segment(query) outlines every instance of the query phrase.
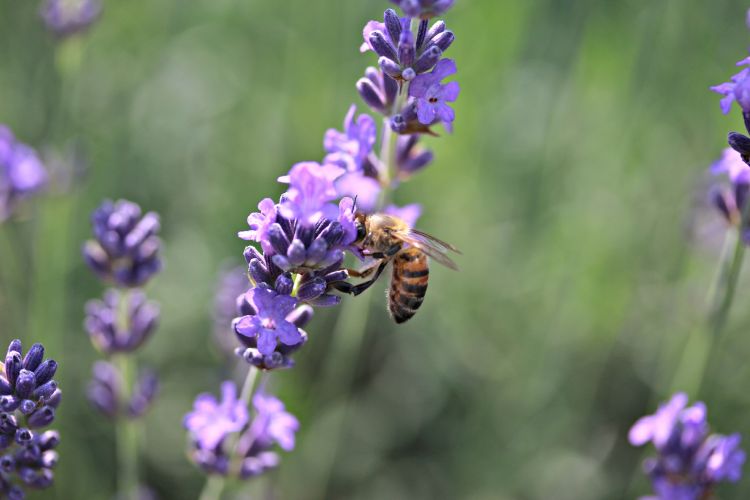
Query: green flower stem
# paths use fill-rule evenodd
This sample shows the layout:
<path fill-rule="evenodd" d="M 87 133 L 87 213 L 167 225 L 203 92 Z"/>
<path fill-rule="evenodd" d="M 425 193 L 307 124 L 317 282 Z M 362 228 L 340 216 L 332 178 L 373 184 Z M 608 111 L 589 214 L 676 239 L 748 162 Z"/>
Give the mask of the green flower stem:
<path fill-rule="evenodd" d="M 139 434 L 138 422 L 129 418 L 124 412 L 130 400 L 137 369 L 135 360 L 131 353 L 122 353 L 115 356 L 113 360 L 119 372 L 122 384 L 120 406 L 121 411 L 115 426 L 118 463 L 117 479 L 118 495 L 127 500 L 138 500 L 139 481 L 138 476 Z M 130 290 L 122 289 L 120 297 L 120 301 L 118 305 L 118 323 L 121 331 L 128 331 L 129 327 L 128 305 L 130 300 Z"/>
<path fill-rule="evenodd" d="M 137 500 L 139 487 L 138 472 L 139 435 L 138 422 L 121 413 L 116 423 L 116 436 L 118 461 L 117 484 L 120 497 L 129 500 Z M 135 361 L 129 354 L 120 354 L 114 360 L 121 375 L 123 384 L 121 408 L 125 408 L 129 399 L 131 385 L 134 379 Z"/>
<path fill-rule="evenodd" d="M 25 331 L 24 318 L 24 298 L 26 294 L 27 288 L 24 278 L 27 263 L 22 252 L 18 230 L 13 221 L 6 221 L 0 224 L 0 287 L 0 323 L 6 326 L 11 337 L 15 338 L 21 336 L 21 332 Z"/>
<path fill-rule="evenodd" d="M 208 477 L 198 500 L 219 500 L 225 487 L 226 481 L 226 477 L 212 473 Z M 255 383 L 259 371 L 256 367 L 251 365 L 249 369 L 240 393 L 240 399 L 248 408 L 255 388 Z M 241 464 L 241 459 L 236 452 L 240 436 L 236 433 L 229 437 L 226 444 L 227 448 L 233 451 L 232 456 L 232 462 L 230 468 L 230 472 L 239 472 Z"/>

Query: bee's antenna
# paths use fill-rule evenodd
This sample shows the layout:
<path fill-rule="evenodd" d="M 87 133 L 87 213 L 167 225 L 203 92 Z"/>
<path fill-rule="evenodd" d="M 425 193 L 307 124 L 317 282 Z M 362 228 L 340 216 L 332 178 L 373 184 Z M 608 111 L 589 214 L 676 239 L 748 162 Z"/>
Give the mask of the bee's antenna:
<path fill-rule="evenodd" d="M 353 211 L 356 215 L 357 211 L 357 201 L 358 195 L 355 195 L 354 198 L 353 207 Z"/>

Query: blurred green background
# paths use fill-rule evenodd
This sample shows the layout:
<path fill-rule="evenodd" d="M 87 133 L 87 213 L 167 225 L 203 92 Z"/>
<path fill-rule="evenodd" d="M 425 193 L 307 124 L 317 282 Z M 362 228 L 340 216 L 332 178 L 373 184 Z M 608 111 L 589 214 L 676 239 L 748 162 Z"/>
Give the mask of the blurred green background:
<path fill-rule="evenodd" d="M 269 383 L 302 423 L 296 451 L 284 455 L 281 468 L 227 496 L 294 499 L 631 499 L 650 490 L 638 466 L 644 455 L 625 441 L 629 425 L 669 396 L 685 343 L 705 314 L 704 298 L 714 272 L 725 228 L 705 207 L 706 168 L 724 148 L 726 131 L 742 127 L 738 112 L 723 116 L 708 86 L 727 80 L 750 41 L 743 2 L 719 0 L 529 1 L 459 0 L 445 18 L 458 39 L 446 54 L 457 61 L 461 86 L 454 134 L 426 141 L 436 154 L 436 163 L 398 190 L 395 202 L 424 204 L 420 227 L 463 248 L 459 274 L 435 268 L 425 305 L 415 319 L 397 329 L 386 316 L 382 285 L 337 309 L 320 311 L 307 329 L 311 340 L 298 355 L 296 369 L 272 374 Z M 376 58 L 358 53 L 363 23 L 381 16 L 387 1 L 142 0 L 106 1 L 102 18 L 85 36 L 61 45 L 43 29 L 36 1 L 0 0 L 0 118 L 21 140 L 39 148 L 63 148 L 75 140 L 87 157 L 87 174 L 66 193 L 52 193 L 31 202 L 18 220 L 0 226 L 0 268 L 14 265 L 8 251 L 20 253 L 21 281 L 1 284 L 0 325 L 3 340 L 42 341 L 61 366 L 58 378 L 65 395 L 57 423 L 63 438 L 55 487 L 34 498 L 113 498 L 116 469 L 112 426 L 89 407 L 83 393 L 96 354 L 81 326 L 84 303 L 104 289 L 83 264 L 79 249 L 89 234 L 88 214 L 105 198 L 128 198 L 162 215 L 165 269 L 147 291 L 162 307 L 162 326 L 138 356 L 141 362 L 156 367 L 163 379 L 162 395 L 145 420 L 142 466 L 144 480 L 161 498 L 196 499 L 205 477 L 187 461 L 181 420 L 197 392 L 212 391 L 235 371 L 213 343 L 211 316 L 218 272 L 228 259 L 240 264 L 243 242 L 234 236 L 261 198 L 283 192 L 275 179 L 297 161 L 321 159 L 323 131 L 339 126 L 350 103 L 360 103 L 353 84 Z M 743 276 L 724 342 L 699 395 L 695 393 L 701 367 L 688 363 L 684 387 L 707 402 L 713 429 L 750 436 L 750 363 L 748 276 Z M 750 498 L 750 479 L 719 490 L 721 499 Z"/>

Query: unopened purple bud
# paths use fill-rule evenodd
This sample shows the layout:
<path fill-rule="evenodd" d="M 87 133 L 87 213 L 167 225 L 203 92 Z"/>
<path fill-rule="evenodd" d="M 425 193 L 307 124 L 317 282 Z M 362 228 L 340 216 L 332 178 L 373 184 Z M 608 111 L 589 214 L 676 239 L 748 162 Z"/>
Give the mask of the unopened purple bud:
<path fill-rule="evenodd" d="M 57 447 L 60 441 L 59 432 L 54 430 L 49 430 L 42 433 L 39 437 L 39 445 L 42 450 L 47 450 L 52 449 Z"/>
<path fill-rule="evenodd" d="M 325 292 L 327 285 L 324 279 L 317 277 L 300 286 L 298 293 L 298 298 L 302 301 L 308 301 L 320 296 Z"/>
<path fill-rule="evenodd" d="M 433 45 L 426 50 L 425 52 L 421 54 L 413 66 L 414 71 L 417 73 L 423 73 L 433 68 L 442 55 L 442 51 L 438 46 Z"/>
<path fill-rule="evenodd" d="M 361 78 L 357 81 L 356 86 L 357 90 L 366 104 L 374 110 L 383 113 L 385 110 L 385 105 L 374 84 L 368 78 Z"/>
<path fill-rule="evenodd" d="M 7 352 L 8 355 L 12 353 L 12 352 L 16 352 L 20 354 L 22 351 L 22 345 L 20 340 L 19 339 L 15 339 L 10 342 L 10 343 L 8 347 Z"/>
<path fill-rule="evenodd" d="M 263 283 L 267 283 L 270 281 L 271 277 L 267 269 L 260 259 L 253 259 L 249 264 L 248 271 L 253 281 L 257 284 Z"/>
<path fill-rule="evenodd" d="M 9 413 L 0 413 L 0 433 L 8 435 L 14 435 L 18 427 L 17 421 L 15 416 Z"/>
<path fill-rule="evenodd" d="M 0 396 L 0 410 L 8 412 L 12 412 L 16 410 L 21 405 L 21 401 L 18 397 L 7 395 L 9 396 Z"/>
<path fill-rule="evenodd" d="M 3 455 L 0 459 L 0 470 L 6 473 L 10 473 L 14 472 L 15 468 L 15 461 L 12 455 L 8 454 L 9 455 Z"/>
<path fill-rule="evenodd" d="M 36 386 L 36 380 L 34 372 L 25 369 L 21 369 L 16 382 L 16 395 L 23 399 L 28 399 Z"/>
<path fill-rule="evenodd" d="M 8 492 L 8 496 L 9 500 L 24 500 L 25 498 L 25 494 L 21 488 L 17 486 L 13 485 L 15 486 L 11 486 Z"/>
<path fill-rule="evenodd" d="M 36 383 L 40 385 L 50 381 L 55 374 L 57 369 L 57 363 L 53 360 L 46 360 L 36 369 L 35 373 L 36 379 Z"/>
<path fill-rule="evenodd" d="M 286 235 L 281 227 L 278 223 L 273 223 L 270 227 L 268 231 L 269 239 L 274 249 L 277 253 L 285 255 L 290 243 Z"/>
<path fill-rule="evenodd" d="M 407 28 L 403 30 L 399 39 L 398 50 L 399 61 L 403 68 L 411 66 L 414 61 L 415 55 L 414 39 L 411 30 Z"/>
<path fill-rule="evenodd" d="M 21 369 L 22 361 L 20 353 L 16 351 L 12 351 L 7 354 L 5 362 L 5 370 L 8 380 L 12 386 L 15 386 L 17 378 L 19 374 Z"/>
<path fill-rule="evenodd" d="M 341 297 L 337 295 L 328 294 L 324 294 L 309 301 L 310 304 L 315 306 L 322 307 L 332 307 L 337 305 L 341 302 Z"/>
<path fill-rule="evenodd" d="M 32 428 L 37 428 L 44 427 L 50 424 L 54 419 L 55 415 L 55 411 L 52 407 L 44 406 L 39 409 L 29 416 L 27 421 L 29 426 Z"/>
<path fill-rule="evenodd" d="M 48 399 L 57 389 L 57 384 L 54 380 L 50 380 L 44 384 L 40 385 L 33 391 L 32 396 L 33 399 Z"/>
<path fill-rule="evenodd" d="M 292 279 L 288 273 L 285 273 L 278 276 L 275 282 L 275 289 L 278 294 L 286 295 L 290 295 L 293 289 L 294 283 Z"/>
<path fill-rule="evenodd" d="M 58 388 L 47 398 L 44 401 L 45 404 L 53 408 L 57 408 L 60 404 L 62 395 L 62 391 Z"/>
<path fill-rule="evenodd" d="M 14 430 L 13 433 L 9 434 L 0 434 L 0 450 L 4 450 L 6 449 L 13 444 L 14 440 L 15 432 Z"/>
<path fill-rule="evenodd" d="M 12 386 L 10 384 L 6 378 L 2 376 L 0 376 L 0 395 L 7 395 L 12 394 L 13 390 Z"/>
<path fill-rule="evenodd" d="M 451 45 L 455 39 L 454 34 L 450 31 L 445 31 L 432 38 L 431 45 L 437 46 L 444 53 Z"/>
<path fill-rule="evenodd" d="M 373 49 L 379 56 L 387 58 L 393 61 L 398 60 L 398 55 L 393 45 L 386 39 L 385 34 L 378 30 L 374 30 L 369 37 L 370 44 L 373 48 Z"/>
<path fill-rule="evenodd" d="M 59 460 L 59 455 L 56 451 L 52 450 L 48 450 L 43 453 L 41 459 L 42 466 L 46 468 L 54 468 Z"/>
<path fill-rule="evenodd" d="M 132 417 L 138 417 L 143 415 L 147 411 L 158 392 L 159 388 L 159 382 L 155 373 L 150 370 L 144 370 L 139 379 L 128 407 L 128 415 Z"/>
<path fill-rule="evenodd" d="M 401 69 L 399 65 L 392 59 L 387 57 L 380 57 L 378 61 L 380 67 L 383 71 L 385 73 L 392 78 L 397 79 L 401 79 Z"/>
<path fill-rule="evenodd" d="M 243 255 L 245 259 L 248 264 L 254 259 L 262 261 L 264 257 L 260 253 L 255 247 L 251 246 L 247 246 L 244 250 Z"/>
<path fill-rule="evenodd" d="M 19 444 L 24 445 L 32 441 L 34 435 L 30 429 L 26 428 L 18 428 L 15 434 L 15 441 Z"/>
<path fill-rule="evenodd" d="M 387 9 L 384 13 L 384 22 L 389 38 L 395 42 L 400 38 L 402 28 L 400 18 L 393 9 Z"/>
<path fill-rule="evenodd" d="M 44 347 L 40 344 L 36 342 L 29 350 L 24 358 L 23 363 L 23 367 L 27 370 L 34 371 L 39 365 L 42 362 L 44 354 Z"/>
<path fill-rule="evenodd" d="M 29 415 L 34 412 L 36 408 L 36 404 L 35 402 L 31 400 L 26 399 L 22 401 L 19 408 L 22 414 L 27 415 Z"/>
<path fill-rule="evenodd" d="M 401 75 L 403 80 L 408 81 L 406 82 L 413 80 L 417 75 L 413 68 L 410 67 L 403 70 Z"/>
<path fill-rule="evenodd" d="M 425 39 L 428 40 L 432 40 L 438 35 L 444 32 L 446 28 L 445 22 L 441 20 L 434 23 L 429 29 L 426 34 Z"/>
<path fill-rule="evenodd" d="M 420 51 L 425 41 L 428 28 L 429 21 L 426 19 L 421 19 L 418 28 L 418 32 L 415 45 L 418 51 Z"/>

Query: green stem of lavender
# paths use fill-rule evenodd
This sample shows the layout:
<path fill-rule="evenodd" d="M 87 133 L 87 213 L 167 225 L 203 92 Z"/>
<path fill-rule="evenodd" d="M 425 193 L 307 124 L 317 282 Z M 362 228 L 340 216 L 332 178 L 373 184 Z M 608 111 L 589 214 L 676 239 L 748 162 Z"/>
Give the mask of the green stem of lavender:
<path fill-rule="evenodd" d="M 117 478 L 119 495 L 128 500 L 137 500 L 139 483 L 138 476 L 138 465 L 139 431 L 137 422 L 121 412 L 117 420 L 115 429 L 118 461 L 118 469 Z M 121 353 L 113 358 L 120 374 L 122 385 L 120 408 L 124 411 L 130 399 L 133 385 L 135 381 L 136 362 L 130 353 Z M 122 289 L 120 297 L 120 301 L 118 305 L 118 322 L 120 331 L 129 331 L 129 324 L 128 307 L 130 300 L 130 290 Z"/>
<path fill-rule="evenodd" d="M 118 463 L 118 486 L 119 494 L 123 498 L 131 500 L 137 500 L 138 482 L 138 443 L 139 435 L 136 421 L 132 420 L 125 415 L 121 414 L 116 423 L 116 432 Z M 115 360 L 123 382 L 123 403 L 128 402 L 129 388 L 133 378 L 134 364 L 135 360 L 127 354 L 122 354 L 117 356 Z M 126 407 L 122 404 L 121 408 Z"/>
<path fill-rule="evenodd" d="M 218 475 L 209 475 L 198 500 L 219 500 L 226 484 L 226 477 Z M 256 385 L 255 382 L 257 377 L 258 371 L 256 367 L 251 365 L 249 369 L 240 393 L 240 399 L 248 408 Z M 230 467 L 230 471 L 239 471 L 241 463 L 241 457 L 238 456 L 237 449 L 240 434 L 234 433 L 227 441 L 226 445 L 228 449 L 233 451 L 232 456 L 232 463 Z"/>

